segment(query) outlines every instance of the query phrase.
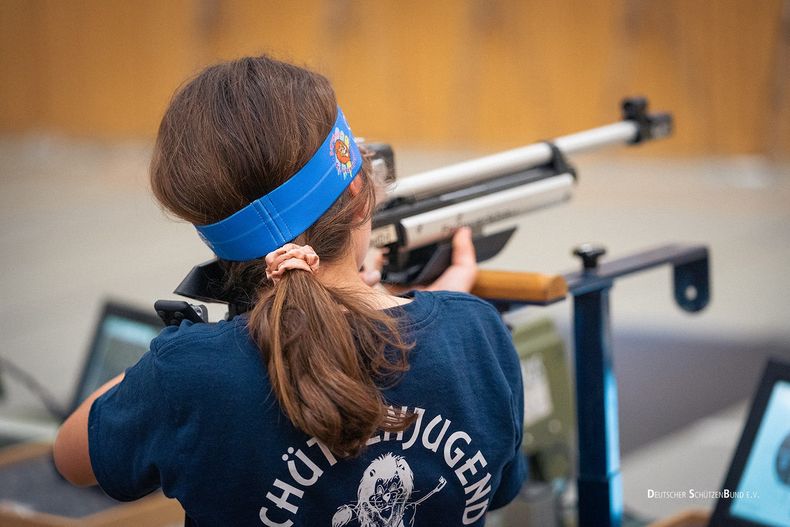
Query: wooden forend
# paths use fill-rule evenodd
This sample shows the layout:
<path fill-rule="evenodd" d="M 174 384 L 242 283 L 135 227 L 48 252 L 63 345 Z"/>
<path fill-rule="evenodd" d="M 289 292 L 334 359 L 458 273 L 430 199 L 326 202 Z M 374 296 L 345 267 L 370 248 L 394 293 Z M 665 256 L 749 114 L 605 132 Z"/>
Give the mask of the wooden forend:
<path fill-rule="evenodd" d="M 472 294 L 485 298 L 495 300 L 509 300 L 513 301 L 542 303 L 560 300 L 566 296 L 568 291 L 567 284 L 562 276 L 525 272 L 481 270 L 478 274 L 475 284 L 472 290 Z"/>

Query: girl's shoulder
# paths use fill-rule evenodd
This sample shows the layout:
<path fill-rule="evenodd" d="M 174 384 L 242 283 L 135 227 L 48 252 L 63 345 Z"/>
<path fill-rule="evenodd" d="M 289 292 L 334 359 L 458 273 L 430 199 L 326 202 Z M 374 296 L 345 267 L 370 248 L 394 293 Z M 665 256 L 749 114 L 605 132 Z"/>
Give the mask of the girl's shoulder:
<path fill-rule="evenodd" d="M 233 399 L 241 386 L 253 386 L 266 392 L 267 377 L 260 353 L 251 340 L 243 316 L 232 320 L 215 323 L 200 323 L 182 322 L 180 326 L 166 328 L 151 343 L 148 359 L 152 364 L 174 406 L 187 408 L 196 407 L 200 405 L 209 406 Z"/>
<path fill-rule="evenodd" d="M 444 291 L 429 292 L 425 291 L 415 291 L 408 294 L 415 299 L 412 303 L 405 305 L 406 322 L 402 326 L 413 331 L 424 339 L 432 335 L 437 338 L 448 334 L 467 335 L 495 335 L 508 333 L 499 314 L 492 304 L 472 295 L 467 293 Z"/>
<path fill-rule="evenodd" d="M 435 304 L 434 308 L 438 315 L 474 316 L 474 317 L 492 320 L 501 320 L 499 314 L 492 304 L 469 293 L 449 291 L 414 291 L 414 300 L 424 302 L 427 300 Z"/>
<path fill-rule="evenodd" d="M 478 309 L 484 311 L 488 311 L 496 313 L 496 311 L 492 304 L 480 298 L 469 293 L 450 291 L 438 291 L 434 292 L 424 292 L 424 293 L 433 295 L 441 302 L 445 304 L 456 305 L 465 305 L 471 309 Z"/>
<path fill-rule="evenodd" d="M 162 330 L 158 336 L 151 342 L 151 351 L 160 356 L 165 355 L 177 350 L 190 350 L 207 348 L 211 349 L 216 348 L 218 344 L 229 339 L 235 340 L 242 327 L 239 318 L 228 321 L 222 321 L 215 323 L 195 323 L 185 320 L 178 326 L 169 326 Z"/>
<path fill-rule="evenodd" d="M 207 375 L 218 379 L 226 375 L 232 377 L 242 371 L 257 367 L 260 362 L 260 354 L 250 338 L 245 317 L 237 317 L 229 321 L 222 321 L 215 323 L 193 323 L 185 320 L 178 326 L 165 328 L 150 344 L 150 354 L 158 369 L 164 372 L 178 372 L 178 376 L 183 378 L 190 377 L 199 380 Z"/>

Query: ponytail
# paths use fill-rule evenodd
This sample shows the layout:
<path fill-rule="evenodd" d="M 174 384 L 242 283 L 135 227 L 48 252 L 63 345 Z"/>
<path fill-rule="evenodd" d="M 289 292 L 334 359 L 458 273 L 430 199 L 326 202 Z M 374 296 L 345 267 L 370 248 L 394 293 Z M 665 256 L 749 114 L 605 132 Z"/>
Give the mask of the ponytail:
<path fill-rule="evenodd" d="M 409 347 L 400 337 L 393 319 L 383 311 L 376 309 L 362 297 L 349 291 L 325 286 L 312 273 L 301 270 L 293 270 L 284 274 L 275 286 L 266 290 L 250 313 L 248 325 L 253 338 L 266 360 L 271 385 L 285 413 L 297 428 L 317 438 L 339 457 L 354 457 L 363 450 L 367 441 L 378 430 L 393 432 L 405 430 L 413 423 L 415 417 L 396 414 L 389 410 L 379 388 L 396 380 L 398 375 L 408 369 L 407 354 Z"/>

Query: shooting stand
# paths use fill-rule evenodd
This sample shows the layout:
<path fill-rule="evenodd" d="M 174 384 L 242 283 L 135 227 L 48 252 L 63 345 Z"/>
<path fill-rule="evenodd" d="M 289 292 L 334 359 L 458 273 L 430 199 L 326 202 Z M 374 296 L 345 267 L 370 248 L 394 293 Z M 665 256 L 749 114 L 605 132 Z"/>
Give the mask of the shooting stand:
<path fill-rule="evenodd" d="M 609 293 L 616 279 L 664 265 L 672 265 L 674 297 L 680 308 L 689 312 L 701 311 L 710 299 L 709 258 L 707 247 L 699 245 L 668 245 L 599 264 L 598 259 L 606 253 L 602 247 L 582 245 L 573 252 L 582 260 L 582 270 L 560 275 L 482 271 L 472 292 L 492 302 L 502 311 L 528 305 L 548 305 L 564 300 L 568 293 L 573 297 L 574 345 L 576 380 L 576 399 L 579 454 L 578 479 L 578 526 L 618 527 L 622 524 L 623 504 L 622 482 L 620 472 L 617 385 L 613 367 Z"/>

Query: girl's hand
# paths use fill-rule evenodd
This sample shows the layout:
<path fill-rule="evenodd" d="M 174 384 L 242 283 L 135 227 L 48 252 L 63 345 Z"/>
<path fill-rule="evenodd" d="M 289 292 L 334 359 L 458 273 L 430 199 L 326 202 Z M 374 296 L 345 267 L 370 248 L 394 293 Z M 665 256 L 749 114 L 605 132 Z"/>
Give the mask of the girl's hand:
<path fill-rule="evenodd" d="M 382 277 L 380 269 L 383 267 L 383 260 L 382 249 L 370 248 L 367 253 L 360 274 L 362 281 L 367 285 L 371 287 L 380 286 L 380 282 Z"/>
<path fill-rule="evenodd" d="M 437 291 L 441 290 L 465 292 L 471 292 L 477 276 L 478 269 L 475 250 L 473 243 L 471 230 L 467 227 L 462 227 L 455 232 L 452 241 L 452 253 L 451 264 L 435 282 L 423 288 L 429 291 Z"/>
<path fill-rule="evenodd" d="M 436 281 L 427 286 L 416 286 L 410 287 L 406 286 L 380 285 L 381 275 L 379 270 L 382 265 L 382 256 L 379 250 L 369 252 L 360 275 L 363 281 L 371 287 L 378 286 L 386 288 L 391 294 L 398 294 L 415 289 L 434 291 L 442 290 L 464 292 L 470 292 L 474 284 L 477 275 L 478 269 L 471 231 L 468 227 L 462 227 L 456 231 L 451 242 L 453 247 L 451 264 Z"/>

